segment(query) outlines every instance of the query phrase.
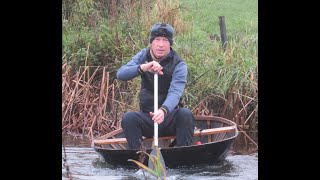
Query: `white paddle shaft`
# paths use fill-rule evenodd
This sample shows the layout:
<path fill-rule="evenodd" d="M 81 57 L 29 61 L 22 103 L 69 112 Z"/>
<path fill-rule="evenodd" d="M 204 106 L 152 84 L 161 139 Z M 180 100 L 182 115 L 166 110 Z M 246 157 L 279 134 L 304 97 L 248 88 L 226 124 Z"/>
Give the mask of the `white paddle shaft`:
<path fill-rule="evenodd" d="M 158 74 L 157 71 L 154 75 L 154 115 L 158 110 Z M 158 123 L 156 122 L 154 122 L 154 146 L 158 146 Z"/>

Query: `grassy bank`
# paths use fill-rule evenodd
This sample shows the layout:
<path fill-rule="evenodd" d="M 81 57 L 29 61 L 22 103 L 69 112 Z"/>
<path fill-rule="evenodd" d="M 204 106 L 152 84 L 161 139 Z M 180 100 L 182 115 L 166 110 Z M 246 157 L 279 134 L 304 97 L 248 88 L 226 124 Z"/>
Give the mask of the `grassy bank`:
<path fill-rule="evenodd" d="M 119 125 L 120 118 L 123 110 L 138 110 L 137 94 L 139 89 L 139 78 L 128 82 L 119 82 L 115 76 L 116 70 L 123 64 L 129 61 L 132 56 L 142 48 L 149 46 L 149 33 L 151 25 L 160 21 L 172 24 L 176 31 L 173 48 L 178 52 L 188 65 L 188 83 L 183 97 L 186 105 L 196 114 L 223 116 L 236 122 L 248 135 L 239 139 L 244 139 L 240 144 L 257 141 L 258 105 L 258 76 L 258 69 L 257 65 L 258 59 L 258 0 L 183 0 L 177 1 L 171 0 L 129 1 L 71 0 L 63 2 L 63 55 L 62 60 L 64 65 L 63 72 L 66 78 L 64 82 L 68 85 L 63 91 L 63 112 L 65 116 L 62 120 L 64 130 L 89 134 L 93 137 L 95 132 L 109 131 Z M 92 113 L 88 113 L 89 106 L 82 106 L 83 102 L 89 103 L 94 101 L 98 98 L 103 111 L 101 119 L 93 120 Z M 225 20 L 228 40 L 226 51 L 221 48 L 221 42 L 219 22 L 219 16 L 224 16 Z M 79 88 L 79 84 L 75 85 L 74 82 L 82 82 L 83 79 L 82 91 L 75 93 Z M 103 74 L 108 71 L 108 80 L 102 80 Z M 77 81 L 72 81 L 76 74 L 84 73 L 84 76 L 76 76 Z M 101 83 L 108 82 L 108 87 L 101 88 Z M 95 94 L 105 93 L 108 88 L 106 95 L 99 97 Z M 104 70 L 93 70 L 97 67 L 105 67 Z M 247 141 L 246 137 L 251 137 L 255 141 Z M 83 117 L 86 111 L 86 118 Z"/>

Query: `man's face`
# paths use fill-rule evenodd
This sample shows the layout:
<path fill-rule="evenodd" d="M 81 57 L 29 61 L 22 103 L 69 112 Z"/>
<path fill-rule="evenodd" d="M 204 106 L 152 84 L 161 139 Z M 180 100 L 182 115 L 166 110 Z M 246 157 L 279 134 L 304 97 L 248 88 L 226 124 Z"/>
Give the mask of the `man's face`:
<path fill-rule="evenodd" d="M 169 40 L 165 37 L 157 37 L 152 41 L 151 46 L 151 48 L 155 57 L 159 59 L 162 58 L 167 55 L 170 51 L 170 44 Z"/>

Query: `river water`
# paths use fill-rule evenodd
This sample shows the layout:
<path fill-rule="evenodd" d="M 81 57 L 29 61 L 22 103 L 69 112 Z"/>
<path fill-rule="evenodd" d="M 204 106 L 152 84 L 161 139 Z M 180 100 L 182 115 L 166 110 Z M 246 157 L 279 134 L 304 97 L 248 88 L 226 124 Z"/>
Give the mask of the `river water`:
<path fill-rule="evenodd" d="M 67 176 L 68 172 L 71 176 L 72 180 L 137 180 L 152 179 L 151 177 L 145 174 L 142 170 L 136 169 L 115 168 L 109 165 L 99 158 L 98 154 L 90 146 L 89 140 L 67 136 L 63 136 L 62 157 L 62 179 L 64 180 L 68 180 Z M 228 155 L 225 161 L 215 165 L 205 166 L 198 166 L 185 168 L 171 169 L 167 169 L 167 180 L 191 180 L 195 179 L 200 180 L 258 180 L 258 153 L 249 155 Z"/>

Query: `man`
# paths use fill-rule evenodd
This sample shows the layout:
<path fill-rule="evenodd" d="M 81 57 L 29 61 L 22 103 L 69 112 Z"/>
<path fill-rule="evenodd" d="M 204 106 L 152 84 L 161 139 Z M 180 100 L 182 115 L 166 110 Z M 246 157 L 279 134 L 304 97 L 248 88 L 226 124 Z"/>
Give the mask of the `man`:
<path fill-rule="evenodd" d="M 176 146 L 186 146 L 191 145 L 194 131 L 194 117 L 191 111 L 186 108 L 178 108 L 179 101 L 183 93 L 187 80 L 187 65 L 172 48 L 174 28 L 171 25 L 162 23 L 157 23 L 152 26 L 150 37 L 150 41 L 151 47 L 143 49 L 138 53 L 125 65 L 120 68 L 117 73 L 117 79 L 125 81 L 130 80 L 140 75 L 141 77 L 140 104 L 140 112 L 127 112 L 123 114 L 121 125 L 126 135 L 126 138 L 131 149 L 141 149 L 142 136 L 149 137 L 153 137 L 154 131 L 154 122 L 158 122 L 158 133 L 159 137 L 176 135 Z M 154 75 L 155 71 L 159 73 L 158 80 L 158 104 L 159 110 L 154 114 Z"/>

